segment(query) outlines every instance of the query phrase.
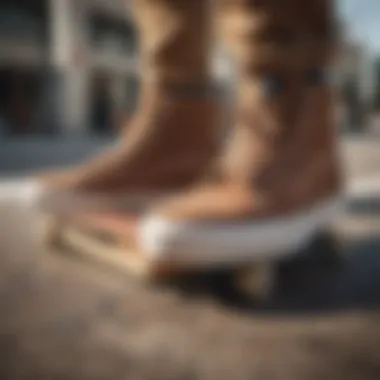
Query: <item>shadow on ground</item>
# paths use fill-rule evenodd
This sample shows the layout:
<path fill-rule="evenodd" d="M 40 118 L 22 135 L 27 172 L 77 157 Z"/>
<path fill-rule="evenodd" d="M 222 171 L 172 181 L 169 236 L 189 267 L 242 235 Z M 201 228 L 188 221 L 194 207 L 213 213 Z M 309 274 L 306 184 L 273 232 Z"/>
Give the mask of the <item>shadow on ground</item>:
<path fill-rule="evenodd" d="M 361 215 L 380 216 L 380 196 L 368 196 L 366 197 L 357 197 L 352 199 L 349 205 L 349 211 L 352 215 L 356 215 L 363 216 Z"/>
<path fill-rule="evenodd" d="M 335 312 L 345 310 L 372 310 L 380 308 L 380 239 L 369 238 L 361 241 L 352 242 L 342 247 L 342 257 L 335 262 L 331 262 L 331 258 L 324 257 L 323 246 L 313 252 L 314 257 L 298 258 L 280 264 L 277 268 L 278 280 L 271 299 L 266 302 L 260 302 L 241 296 L 232 289 L 229 282 L 231 274 L 228 270 L 224 273 L 199 275 L 176 284 L 178 291 L 190 297 L 196 297 L 207 293 L 223 305 L 234 308 L 244 313 L 269 313 L 275 315 L 281 314 Z"/>

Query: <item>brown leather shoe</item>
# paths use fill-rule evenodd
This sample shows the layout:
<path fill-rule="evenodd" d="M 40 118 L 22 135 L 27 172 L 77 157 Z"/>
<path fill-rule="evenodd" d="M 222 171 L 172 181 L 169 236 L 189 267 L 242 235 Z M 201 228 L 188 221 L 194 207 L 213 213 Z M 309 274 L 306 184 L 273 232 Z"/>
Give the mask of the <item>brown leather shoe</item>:
<path fill-rule="evenodd" d="M 152 236 L 148 245 L 152 249 L 158 245 L 182 252 L 194 250 L 231 253 L 264 254 L 276 246 L 284 251 L 305 241 L 313 231 L 328 222 L 340 205 L 338 197 L 341 185 L 336 139 L 336 130 L 333 120 L 333 98 L 328 74 L 331 56 L 334 46 L 334 23 L 330 0 L 316 0 L 310 1 L 294 0 L 283 2 L 270 1 L 254 2 L 246 0 L 234 1 L 221 0 L 219 21 L 237 63 L 239 79 L 239 92 L 237 108 L 237 117 L 227 149 L 219 160 L 214 178 L 191 191 L 165 203 L 153 210 L 144 227 L 144 236 Z M 255 237 L 255 229 L 261 233 Z"/>
<path fill-rule="evenodd" d="M 179 0 L 174 3 L 172 0 L 134 0 L 133 7 L 136 24 L 140 37 L 142 91 L 138 109 L 133 120 L 125 129 L 117 147 L 85 164 L 64 172 L 42 174 L 38 179 L 48 193 L 64 192 L 111 195 L 117 193 L 168 191 L 174 191 L 188 185 L 198 177 L 215 152 L 218 138 L 219 108 L 212 82 L 209 54 L 210 34 L 209 7 L 208 1 L 200 0 Z"/>
<path fill-rule="evenodd" d="M 109 194 L 131 192 L 148 191 L 165 191 L 177 189 L 187 185 L 198 176 L 215 152 L 218 120 L 218 106 L 210 100 L 184 100 L 173 99 L 162 92 L 159 97 L 151 101 L 155 106 L 147 105 L 141 109 L 132 123 L 128 132 L 122 138 L 117 146 L 111 150 L 90 161 L 67 172 L 42 175 L 41 178 L 50 189 Z"/>

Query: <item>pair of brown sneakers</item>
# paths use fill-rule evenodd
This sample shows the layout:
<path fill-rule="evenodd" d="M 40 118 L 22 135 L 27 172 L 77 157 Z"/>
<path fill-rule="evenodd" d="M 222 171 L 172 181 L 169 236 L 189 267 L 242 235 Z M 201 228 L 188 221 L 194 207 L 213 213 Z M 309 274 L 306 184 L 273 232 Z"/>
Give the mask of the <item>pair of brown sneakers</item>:
<path fill-rule="evenodd" d="M 86 197 L 101 196 L 116 199 L 148 194 L 169 196 L 168 200 L 155 202 L 142 216 L 141 236 L 147 249 L 163 252 L 195 250 L 217 252 L 235 249 L 242 254 L 256 248 L 262 252 L 274 251 L 281 245 L 300 243 L 315 230 L 329 221 L 336 211 L 341 184 L 334 119 L 333 98 L 329 72 L 335 46 L 335 26 L 332 2 L 328 0 L 251 1 L 247 0 L 217 0 L 213 7 L 207 0 L 135 0 L 133 4 L 137 28 L 139 32 L 142 63 L 142 91 L 136 117 L 127 127 L 118 148 L 68 172 L 45 175 L 38 179 L 46 194 L 74 194 Z M 237 95 L 234 122 L 230 127 L 227 146 L 220 146 L 222 110 L 212 90 L 212 71 L 209 57 L 215 28 L 229 49 L 237 71 Z M 216 24 L 209 21 L 212 15 L 216 15 Z M 267 247 L 264 242 L 278 242 Z"/>

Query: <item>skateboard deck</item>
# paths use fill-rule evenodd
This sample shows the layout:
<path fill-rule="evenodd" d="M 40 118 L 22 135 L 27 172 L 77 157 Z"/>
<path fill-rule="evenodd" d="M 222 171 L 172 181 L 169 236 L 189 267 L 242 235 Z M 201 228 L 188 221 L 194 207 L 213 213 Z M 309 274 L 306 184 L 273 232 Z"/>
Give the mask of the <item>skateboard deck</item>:
<path fill-rule="evenodd" d="M 112 268 L 144 282 L 165 282 L 172 283 L 178 280 L 189 279 L 191 284 L 203 282 L 212 283 L 229 291 L 243 296 L 260 300 L 268 299 L 275 289 L 280 267 L 279 262 L 274 260 L 262 262 L 248 262 L 208 267 L 193 266 L 182 263 L 176 263 L 151 259 L 146 253 L 139 249 L 138 238 L 138 215 L 123 213 L 105 213 L 84 212 L 67 215 L 53 215 L 45 216 L 42 240 L 45 246 L 62 253 L 75 255 L 105 267 Z M 305 258 L 298 260 L 298 270 L 302 272 Z M 287 272 L 289 272 L 289 265 L 285 265 Z M 315 265 L 310 259 L 308 264 Z"/>

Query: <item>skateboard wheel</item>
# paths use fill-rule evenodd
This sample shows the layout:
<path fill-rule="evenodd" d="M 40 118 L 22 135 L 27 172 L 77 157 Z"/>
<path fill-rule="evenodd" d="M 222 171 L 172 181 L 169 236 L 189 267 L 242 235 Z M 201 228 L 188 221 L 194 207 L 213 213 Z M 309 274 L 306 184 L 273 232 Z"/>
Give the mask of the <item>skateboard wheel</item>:
<path fill-rule="evenodd" d="M 265 263 L 261 263 L 252 266 L 246 269 L 242 270 L 236 275 L 235 282 L 235 286 L 238 291 L 246 297 L 258 300 L 263 301 L 269 298 L 273 294 L 275 283 L 275 269 L 273 264 Z"/>

